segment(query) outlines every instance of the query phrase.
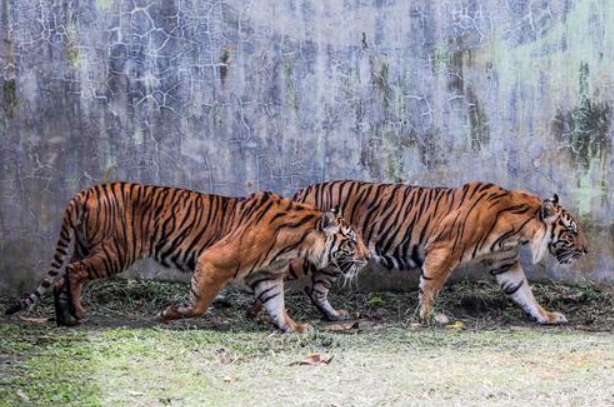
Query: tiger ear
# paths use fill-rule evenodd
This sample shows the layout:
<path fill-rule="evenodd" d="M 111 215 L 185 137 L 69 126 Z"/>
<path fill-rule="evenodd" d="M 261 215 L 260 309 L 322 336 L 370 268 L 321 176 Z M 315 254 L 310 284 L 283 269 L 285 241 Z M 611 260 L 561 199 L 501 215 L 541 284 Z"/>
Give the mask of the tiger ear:
<path fill-rule="evenodd" d="M 559 202 L 559 198 L 557 194 L 555 193 L 554 192 L 553 200 L 554 204 L 558 204 Z"/>
<path fill-rule="evenodd" d="M 334 212 L 332 211 L 326 211 L 323 215 L 320 225 L 321 230 L 325 232 L 331 233 L 338 225 L 337 218 Z"/>
<path fill-rule="evenodd" d="M 558 203 L 558 197 L 555 193 L 555 199 L 553 200 L 547 199 L 543 201 L 540 210 L 540 216 L 543 221 L 547 223 L 552 223 L 557 219 L 558 211 L 556 206 Z"/>

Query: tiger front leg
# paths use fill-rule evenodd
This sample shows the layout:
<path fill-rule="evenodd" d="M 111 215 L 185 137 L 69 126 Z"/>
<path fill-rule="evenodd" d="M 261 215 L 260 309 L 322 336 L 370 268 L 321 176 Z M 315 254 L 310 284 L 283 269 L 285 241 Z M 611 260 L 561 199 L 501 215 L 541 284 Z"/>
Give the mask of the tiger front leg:
<path fill-rule="evenodd" d="M 568 322 L 564 314 L 557 312 L 551 312 L 544 309 L 536 300 L 529 285 L 523 270 L 517 260 L 514 264 L 508 267 L 501 267 L 495 270 L 491 270 L 491 274 L 495 275 L 497 282 L 506 294 L 527 313 L 537 320 L 541 324 L 560 324 Z"/>
<path fill-rule="evenodd" d="M 343 309 L 335 309 L 330 303 L 327 297 L 330 289 L 321 285 L 319 286 L 309 286 L 305 287 L 305 291 L 314 305 L 323 315 L 328 321 L 338 321 L 350 319 L 351 317 L 348 311 Z"/>
<path fill-rule="evenodd" d="M 218 293 L 224 288 L 233 277 L 232 270 L 210 259 L 205 256 L 199 260 L 194 274 L 191 281 L 190 299 L 190 303 L 177 304 L 168 306 L 160 315 L 162 322 L 166 322 L 177 319 L 190 318 L 202 315 L 209 307 Z"/>
<path fill-rule="evenodd" d="M 275 326 L 283 332 L 296 332 L 300 333 L 312 330 L 313 328 L 311 325 L 298 323 L 288 315 L 285 307 L 284 290 L 284 279 L 282 275 L 271 275 L 270 278 L 260 279 L 253 286 L 256 301 L 262 305 L 270 316 Z"/>
<path fill-rule="evenodd" d="M 332 286 L 339 276 L 339 272 L 331 267 L 324 269 L 318 269 L 311 263 L 301 260 L 302 261 L 292 260 L 290 267 L 290 272 L 296 274 L 301 274 L 309 276 L 308 282 L 305 287 L 304 290 L 314 305 L 323 315 L 328 321 L 336 321 L 350 319 L 349 313 L 345 310 L 341 309 L 337 310 L 330 303 L 328 299 L 328 294 Z M 296 269 L 300 270 L 297 273 Z"/>
<path fill-rule="evenodd" d="M 58 326 L 76 326 L 86 316 L 86 312 L 82 304 L 82 292 L 86 283 L 96 278 L 106 278 L 112 274 L 109 268 L 113 266 L 113 261 L 104 251 L 100 251 L 92 254 L 81 260 L 74 261 L 66 266 L 66 272 L 64 276 L 56 281 L 54 288 L 56 322 Z M 117 267 L 121 271 L 124 269 Z"/>

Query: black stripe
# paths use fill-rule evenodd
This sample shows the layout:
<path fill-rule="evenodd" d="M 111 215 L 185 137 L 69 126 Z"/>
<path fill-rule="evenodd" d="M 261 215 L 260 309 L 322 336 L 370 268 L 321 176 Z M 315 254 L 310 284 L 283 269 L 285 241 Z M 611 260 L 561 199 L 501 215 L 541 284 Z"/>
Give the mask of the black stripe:
<path fill-rule="evenodd" d="M 524 283 L 525 280 L 523 279 L 522 281 L 515 286 L 514 286 L 510 284 L 505 287 L 502 286 L 503 289 L 506 295 L 512 295 L 516 293 L 521 287 Z"/>
<path fill-rule="evenodd" d="M 275 202 L 273 201 L 269 201 L 267 205 L 262 209 L 261 210 L 255 221 L 256 223 L 261 221 L 264 217 L 268 213 Z"/>
<path fill-rule="evenodd" d="M 300 221 L 292 223 L 285 223 L 281 225 L 280 224 L 280 228 L 292 229 L 296 229 L 312 221 L 316 218 L 316 216 L 312 214 L 311 214 L 302 218 Z"/>
<path fill-rule="evenodd" d="M 433 277 L 427 277 L 423 269 L 421 269 L 420 276 L 421 274 L 421 278 L 428 281 L 429 280 L 433 280 Z"/>
<path fill-rule="evenodd" d="M 501 265 L 497 268 L 496 268 L 489 270 L 489 272 L 492 276 L 496 276 L 507 272 L 516 264 L 515 260 L 513 263 L 510 263 Z"/>
<path fill-rule="evenodd" d="M 350 216 L 348 220 L 353 223 L 357 223 L 358 219 L 356 217 L 356 212 L 365 200 L 368 193 L 367 187 L 361 188 L 358 195 L 354 201 L 354 205 L 351 212 Z M 361 232 L 362 232 L 364 237 L 367 238 L 365 234 L 367 224 L 363 223 Z"/>
<path fill-rule="evenodd" d="M 274 285 L 270 287 L 259 293 L 257 297 L 257 300 L 264 304 L 265 303 L 271 299 L 279 295 L 279 292 L 274 293 L 273 295 L 269 296 L 264 299 L 262 298 L 265 296 L 273 290 L 277 288 L 277 287 L 278 286 Z"/>

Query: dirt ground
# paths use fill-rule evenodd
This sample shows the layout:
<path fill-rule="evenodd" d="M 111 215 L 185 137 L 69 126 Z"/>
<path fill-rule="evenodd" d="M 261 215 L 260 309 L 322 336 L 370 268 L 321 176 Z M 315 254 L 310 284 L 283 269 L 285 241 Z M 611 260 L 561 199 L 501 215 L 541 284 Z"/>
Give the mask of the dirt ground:
<path fill-rule="evenodd" d="M 348 310 L 355 319 L 341 323 L 324 322 L 303 294 L 287 295 L 289 312 L 298 320 L 310 322 L 317 329 L 307 334 L 279 334 L 264 315 L 251 319 L 247 315 L 252 300 L 248 295 L 227 291 L 202 318 L 165 324 L 158 324 L 154 315 L 170 303 L 181 301 L 188 295 L 187 284 L 121 279 L 93 284 L 86 292 L 85 302 L 91 316 L 77 328 L 55 328 L 50 299 L 26 314 L 0 318 L 0 405 L 149 406 L 289 406 L 538 406 L 614 406 L 614 287 L 605 285 L 565 285 L 546 282 L 532 284 L 538 300 L 547 308 L 565 313 L 571 323 L 558 327 L 537 326 L 491 282 L 458 282 L 448 286 L 438 301 L 436 312 L 446 315 L 450 321 L 425 327 L 416 322 L 417 291 L 364 293 L 350 290 L 332 295 L 331 303 Z M 5 294 L 0 300 L 5 305 L 14 298 Z"/>

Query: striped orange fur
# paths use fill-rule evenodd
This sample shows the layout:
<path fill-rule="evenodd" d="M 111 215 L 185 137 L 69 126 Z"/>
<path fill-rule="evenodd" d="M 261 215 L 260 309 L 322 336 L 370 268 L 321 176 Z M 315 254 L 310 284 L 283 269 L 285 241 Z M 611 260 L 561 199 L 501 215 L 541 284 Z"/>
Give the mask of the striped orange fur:
<path fill-rule="evenodd" d="M 163 265 L 193 272 L 189 303 L 171 306 L 162 312 L 163 321 L 200 315 L 208 308 L 216 293 L 233 280 L 251 289 L 270 314 L 276 326 L 283 331 L 302 331 L 306 326 L 295 322 L 284 310 L 283 279 L 290 259 L 299 258 L 324 268 L 331 265 L 353 274 L 364 265 L 369 255 L 362 242 L 351 226 L 332 212 L 322 212 L 307 204 L 297 203 L 270 192 L 257 193 L 245 198 L 234 198 L 201 193 L 185 189 L 119 182 L 97 185 L 82 191 L 70 201 L 64 215 L 55 254 L 50 267 L 38 288 L 6 311 L 10 314 L 34 305 L 49 287 L 54 286 L 57 322 L 61 325 L 74 325 L 86 315 L 81 302 L 81 292 L 87 282 L 120 273 L 140 259 L 153 258 Z M 73 240 L 74 249 L 65 273 L 61 276 L 61 269 Z"/>
<path fill-rule="evenodd" d="M 527 282 L 519 260 L 519 248 L 526 243 L 531 248 L 534 262 L 539 261 L 548 250 L 560 263 L 567 264 L 587 253 L 587 239 L 573 216 L 559 204 L 557 195 L 552 199 L 542 199 L 535 195 L 521 190 L 508 190 L 490 183 L 472 182 L 457 188 L 434 188 L 397 184 L 386 184 L 355 181 L 333 181 L 309 186 L 297 192 L 292 199 L 311 204 L 322 210 L 338 209 L 363 237 L 374 260 L 390 269 L 421 269 L 420 290 L 420 319 L 427 320 L 430 316 L 434 300 L 455 268 L 468 261 L 482 261 L 496 278 L 504 292 L 540 323 L 548 324 L 566 322 L 565 318 L 561 313 L 545 311 L 536 301 Z M 347 313 L 333 308 L 328 301 L 327 294 L 335 278 L 335 274 L 304 262 L 292 262 L 291 276 L 311 275 L 306 291 L 316 306 L 330 319 L 343 319 Z"/>

